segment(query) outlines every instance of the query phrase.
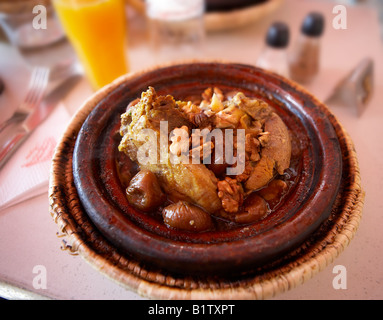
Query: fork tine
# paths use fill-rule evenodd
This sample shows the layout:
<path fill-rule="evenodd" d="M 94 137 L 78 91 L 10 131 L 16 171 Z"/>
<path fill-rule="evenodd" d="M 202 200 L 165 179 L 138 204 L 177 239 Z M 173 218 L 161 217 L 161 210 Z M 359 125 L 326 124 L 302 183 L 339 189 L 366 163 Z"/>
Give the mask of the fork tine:
<path fill-rule="evenodd" d="M 45 91 L 47 89 L 49 77 L 50 72 L 48 68 L 39 67 L 35 67 L 32 72 L 31 79 L 29 83 L 26 96 L 23 101 L 18 107 L 12 116 L 8 119 L 0 124 L 0 133 L 12 123 L 25 119 L 34 107 L 39 104 L 44 97 Z"/>
<path fill-rule="evenodd" d="M 33 88 L 38 81 L 39 75 L 40 73 L 39 68 L 35 68 L 32 70 L 32 74 L 29 83 L 26 97 L 24 98 L 24 102 L 31 101 L 32 97 L 33 99 L 34 92 Z"/>
<path fill-rule="evenodd" d="M 48 73 L 47 69 L 43 68 L 45 69 L 39 69 L 39 81 L 36 82 L 35 91 L 34 89 L 35 94 L 35 98 L 34 102 L 38 101 L 41 97 L 43 93 L 45 88 L 46 88 Z"/>
<path fill-rule="evenodd" d="M 29 91 L 31 95 L 27 95 L 26 100 L 25 98 L 25 103 L 31 106 L 32 106 L 40 101 L 43 96 L 47 85 L 48 80 L 49 70 L 46 68 L 37 68 L 33 74 L 32 80 L 33 82 Z"/>
<path fill-rule="evenodd" d="M 44 68 L 40 73 L 40 80 L 39 87 L 36 89 L 37 101 L 41 99 L 43 95 L 44 95 L 48 80 L 48 76 L 49 74 L 48 69 Z"/>

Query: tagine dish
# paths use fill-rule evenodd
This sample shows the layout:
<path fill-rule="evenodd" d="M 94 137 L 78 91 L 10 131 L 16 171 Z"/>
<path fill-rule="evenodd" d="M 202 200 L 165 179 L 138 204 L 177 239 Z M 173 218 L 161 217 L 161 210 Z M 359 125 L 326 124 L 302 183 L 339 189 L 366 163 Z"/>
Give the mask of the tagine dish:
<path fill-rule="evenodd" d="M 297 85 L 279 76 L 251 66 L 220 63 L 192 63 L 164 67 L 121 77 L 89 98 L 75 116 L 56 152 L 52 168 L 50 187 L 51 213 L 63 234 L 71 252 L 79 253 L 94 266 L 119 283 L 146 296 L 154 298 L 264 298 L 296 286 L 322 269 L 342 251 L 358 226 L 364 193 L 360 186 L 359 171 L 351 140 L 336 119 L 321 102 Z"/>

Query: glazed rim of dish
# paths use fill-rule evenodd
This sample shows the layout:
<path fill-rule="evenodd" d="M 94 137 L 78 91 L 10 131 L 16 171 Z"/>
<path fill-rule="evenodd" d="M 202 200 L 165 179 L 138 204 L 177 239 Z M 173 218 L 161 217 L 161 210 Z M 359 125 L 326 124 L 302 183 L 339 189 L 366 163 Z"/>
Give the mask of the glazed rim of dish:
<path fill-rule="evenodd" d="M 292 250 L 304 241 L 329 215 L 340 184 L 342 163 L 339 143 L 332 125 L 311 100 L 301 94 L 300 98 L 289 93 L 290 88 L 287 83 L 274 76 L 259 69 L 239 64 L 195 63 L 191 65 L 183 64 L 158 69 L 133 77 L 115 82 L 113 86 L 100 91 L 105 93 L 101 99 L 95 98 L 96 105 L 83 124 L 78 136 L 73 156 L 74 181 L 82 204 L 90 218 L 103 235 L 117 247 L 132 255 L 139 260 L 174 272 L 203 273 L 209 274 L 242 272 L 270 261 Z M 303 154 L 303 174 L 294 191 L 281 207 L 274 213 L 258 223 L 242 226 L 230 231 L 196 233 L 192 234 L 169 229 L 148 216 L 132 209 L 125 196 L 124 191 L 118 184 L 114 167 L 114 159 L 107 155 L 115 151 L 107 148 L 113 145 L 112 137 L 115 130 L 119 128 L 119 116 L 125 109 L 128 103 L 139 96 L 149 85 L 155 87 L 159 94 L 166 92 L 178 96 L 190 93 L 191 88 L 202 92 L 204 88 L 211 86 L 234 89 L 261 94 L 270 103 L 274 100 L 279 100 L 275 106 L 286 121 L 292 116 L 295 123 L 303 123 L 298 130 L 303 130 L 310 142 Z"/>

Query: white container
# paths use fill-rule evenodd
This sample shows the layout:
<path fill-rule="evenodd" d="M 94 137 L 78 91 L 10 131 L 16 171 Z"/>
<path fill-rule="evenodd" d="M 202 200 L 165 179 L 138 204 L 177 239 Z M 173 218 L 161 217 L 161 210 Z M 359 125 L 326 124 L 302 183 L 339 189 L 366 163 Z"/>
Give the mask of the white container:
<path fill-rule="evenodd" d="M 286 50 L 283 48 L 278 48 L 266 47 L 262 53 L 257 61 L 256 66 L 276 73 L 280 75 L 289 78 L 289 73 L 288 58 Z"/>
<path fill-rule="evenodd" d="M 256 66 L 276 73 L 280 75 L 285 77 L 289 77 L 289 69 L 287 51 L 287 47 L 289 43 L 289 30 L 288 26 L 284 23 L 280 22 L 275 22 L 269 27 L 266 37 L 266 43 L 265 47 L 258 58 L 256 62 Z"/>

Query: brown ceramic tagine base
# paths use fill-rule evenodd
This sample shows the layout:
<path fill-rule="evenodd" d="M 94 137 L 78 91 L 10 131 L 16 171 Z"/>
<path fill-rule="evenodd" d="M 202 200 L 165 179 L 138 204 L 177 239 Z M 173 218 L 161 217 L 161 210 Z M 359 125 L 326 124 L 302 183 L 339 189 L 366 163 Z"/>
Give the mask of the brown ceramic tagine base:
<path fill-rule="evenodd" d="M 73 119 L 57 149 L 53 162 L 50 185 L 51 213 L 66 239 L 66 247 L 80 254 L 94 266 L 119 283 L 152 298 L 199 298 L 204 299 L 215 298 L 266 298 L 296 286 L 320 271 L 342 251 L 355 233 L 359 223 L 364 196 L 360 183 L 358 164 L 351 140 L 337 120 L 322 103 L 297 85 L 268 72 L 245 65 L 213 63 L 193 63 L 162 68 L 122 77 L 98 92 L 87 101 Z M 149 86 L 153 86 L 160 94 L 167 93 L 179 98 L 200 93 L 208 86 L 216 86 L 226 90 L 238 90 L 265 100 L 274 107 L 290 129 L 294 131 L 304 144 L 301 171 L 296 185 L 285 199 L 284 205 L 261 222 L 228 230 L 193 234 L 171 231 L 150 217 L 132 209 L 124 196 L 124 192 L 116 176 L 114 156 L 117 142 L 112 135 L 119 126 L 119 115 L 123 113 L 128 103 L 138 97 Z"/>

